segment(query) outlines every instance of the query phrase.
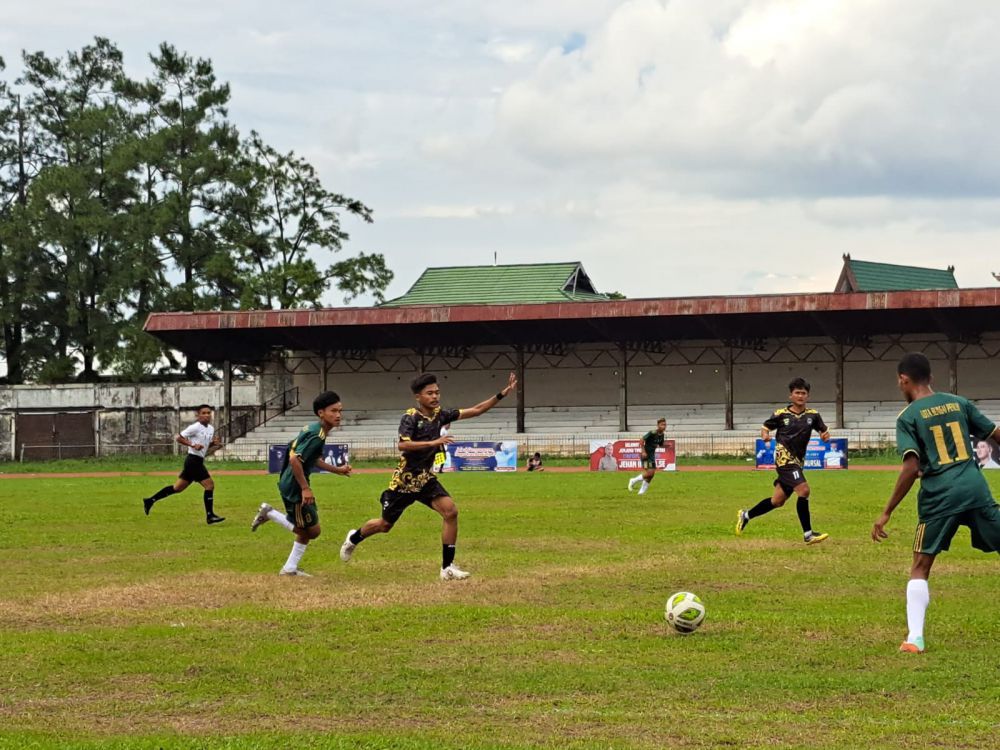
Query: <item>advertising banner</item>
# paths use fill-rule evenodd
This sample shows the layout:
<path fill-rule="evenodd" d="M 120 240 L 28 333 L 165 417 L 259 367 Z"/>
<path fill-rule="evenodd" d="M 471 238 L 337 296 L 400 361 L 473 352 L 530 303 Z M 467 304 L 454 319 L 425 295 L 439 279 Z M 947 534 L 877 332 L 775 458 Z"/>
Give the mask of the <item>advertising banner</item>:
<path fill-rule="evenodd" d="M 323 460 L 335 466 L 342 466 L 349 463 L 349 444 L 326 444 L 323 451 Z M 268 473 L 280 473 L 288 448 L 287 444 L 270 445 L 268 452 Z M 317 469 L 315 473 L 327 473 Z"/>
<path fill-rule="evenodd" d="M 846 438 L 834 438 L 825 442 L 818 437 L 814 437 L 809 440 L 806 452 L 804 469 L 808 470 L 831 469 L 848 469 L 847 446 L 848 442 Z M 759 438 L 756 441 L 756 469 L 771 469 L 775 468 L 774 454 L 776 443 L 774 439 L 766 441 Z"/>
<path fill-rule="evenodd" d="M 642 441 L 638 438 L 619 440 L 590 440 L 590 471 L 636 471 L 642 469 L 641 462 Z M 657 470 L 676 471 L 676 444 L 673 439 L 664 440 L 664 447 L 657 449 L 655 457 Z"/>
<path fill-rule="evenodd" d="M 447 451 L 443 471 L 486 471 L 509 472 L 516 471 L 518 447 L 516 441 L 489 442 L 483 441 L 457 441 L 446 446 Z"/>
<path fill-rule="evenodd" d="M 996 442 L 991 439 L 982 440 L 974 438 L 973 443 L 976 461 L 980 468 L 985 470 L 1000 469 L 1000 447 Z"/>

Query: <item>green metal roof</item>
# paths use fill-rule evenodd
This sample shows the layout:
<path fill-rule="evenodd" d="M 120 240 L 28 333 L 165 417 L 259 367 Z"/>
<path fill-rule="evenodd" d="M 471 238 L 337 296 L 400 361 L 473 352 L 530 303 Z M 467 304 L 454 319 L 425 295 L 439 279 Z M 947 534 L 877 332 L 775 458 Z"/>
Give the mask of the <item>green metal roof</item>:
<path fill-rule="evenodd" d="M 426 269 L 406 294 L 386 302 L 381 306 L 483 304 L 505 304 L 576 301 L 596 301 L 608 299 L 607 295 L 598 293 L 579 262 L 488 266 L 439 267 Z"/>
<path fill-rule="evenodd" d="M 845 257 L 845 265 L 836 291 L 856 291 L 860 292 L 941 289 L 957 289 L 958 285 L 954 276 L 954 266 L 945 270 L 854 260 L 849 255 Z"/>

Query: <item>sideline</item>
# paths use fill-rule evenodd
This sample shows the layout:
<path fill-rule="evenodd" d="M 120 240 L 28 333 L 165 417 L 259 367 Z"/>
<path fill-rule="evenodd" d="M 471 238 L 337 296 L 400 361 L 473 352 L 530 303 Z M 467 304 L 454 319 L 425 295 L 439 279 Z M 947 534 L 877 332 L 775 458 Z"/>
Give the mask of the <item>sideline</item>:
<path fill-rule="evenodd" d="M 0 480 L 9 479 L 103 478 L 156 476 L 177 477 L 177 471 L 151 471 L 147 472 L 59 472 L 37 473 L 0 473 Z M 726 465 L 696 465 L 694 466 L 682 466 L 677 469 L 677 473 L 702 472 L 736 472 L 757 473 L 755 467 Z M 213 476 L 268 476 L 267 470 L 217 470 L 211 472 Z M 591 472 L 588 465 L 578 466 L 546 467 L 544 473 L 576 473 Z M 864 465 L 855 467 L 852 471 L 899 471 L 899 465 Z M 361 468 L 354 470 L 354 474 L 391 474 L 395 468 Z M 770 468 L 759 472 L 766 475 L 774 472 Z M 520 469 L 517 473 L 529 473 Z M 628 471 L 620 471 L 621 474 L 628 474 Z"/>

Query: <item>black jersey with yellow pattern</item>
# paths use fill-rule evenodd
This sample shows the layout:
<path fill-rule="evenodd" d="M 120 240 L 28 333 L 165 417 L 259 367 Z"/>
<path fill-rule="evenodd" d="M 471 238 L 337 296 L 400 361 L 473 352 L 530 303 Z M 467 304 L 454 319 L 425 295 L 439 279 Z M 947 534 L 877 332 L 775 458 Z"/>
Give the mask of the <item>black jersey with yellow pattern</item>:
<path fill-rule="evenodd" d="M 764 428 L 775 431 L 776 446 L 775 451 L 775 465 L 779 467 L 791 464 L 803 465 L 806 450 L 813 431 L 821 433 L 827 432 L 827 426 L 817 410 L 808 408 L 801 412 L 794 411 L 791 404 L 777 410 L 763 424 Z"/>
<path fill-rule="evenodd" d="M 438 439 L 441 434 L 441 428 L 459 419 L 461 415 L 461 409 L 447 409 L 439 407 L 430 416 L 423 414 L 415 408 L 408 409 L 401 419 L 399 430 L 399 442 L 429 442 Z M 434 448 L 401 452 L 399 464 L 394 472 L 388 489 L 404 492 L 416 492 L 423 488 L 434 476 L 432 469 L 435 455 L 438 449 Z"/>

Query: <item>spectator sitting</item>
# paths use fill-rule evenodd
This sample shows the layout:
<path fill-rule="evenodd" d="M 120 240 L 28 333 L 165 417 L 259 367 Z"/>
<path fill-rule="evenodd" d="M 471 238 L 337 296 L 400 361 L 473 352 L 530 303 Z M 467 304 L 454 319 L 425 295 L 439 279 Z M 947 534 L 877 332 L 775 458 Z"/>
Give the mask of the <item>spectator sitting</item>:
<path fill-rule="evenodd" d="M 527 463 L 527 471 L 544 471 L 542 459 L 539 452 L 535 452 L 532 457 L 530 457 Z"/>

